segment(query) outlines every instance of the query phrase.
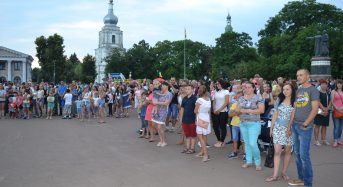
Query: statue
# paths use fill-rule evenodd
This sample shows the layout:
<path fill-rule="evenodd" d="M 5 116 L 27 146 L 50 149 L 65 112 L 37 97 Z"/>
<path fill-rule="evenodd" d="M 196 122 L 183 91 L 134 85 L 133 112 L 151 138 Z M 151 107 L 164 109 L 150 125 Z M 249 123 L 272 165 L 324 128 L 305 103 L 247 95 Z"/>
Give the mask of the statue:
<path fill-rule="evenodd" d="M 307 39 L 314 39 L 315 43 L 314 49 L 315 57 L 327 57 L 329 54 L 329 37 L 325 30 L 323 35 L 320 35 L 319 31 L 316 36 L 311 37 L 307 37 Z"/>
<path fill-rule="evenodd" d="M 325 30 L 323 36 L 322 34 L 321 45 L 321 56 L 325 56 L 325 57 L 329 56 L 329 37 L 326 31 Z"/>

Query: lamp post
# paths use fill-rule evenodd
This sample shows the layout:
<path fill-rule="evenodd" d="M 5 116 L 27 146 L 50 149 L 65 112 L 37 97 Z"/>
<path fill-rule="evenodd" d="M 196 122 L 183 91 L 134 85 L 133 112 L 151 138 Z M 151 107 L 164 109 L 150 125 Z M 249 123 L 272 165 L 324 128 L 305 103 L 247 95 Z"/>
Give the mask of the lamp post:
<path fill-rule="evenodd" d="M 56 83 L 55 76 L 56 75 L 55 68 L 56 64 L 55 66 L 55 60 L 53 60 L 54 66 L 53 78 L 54 82 L 53 80 L 54 84 Z"/>

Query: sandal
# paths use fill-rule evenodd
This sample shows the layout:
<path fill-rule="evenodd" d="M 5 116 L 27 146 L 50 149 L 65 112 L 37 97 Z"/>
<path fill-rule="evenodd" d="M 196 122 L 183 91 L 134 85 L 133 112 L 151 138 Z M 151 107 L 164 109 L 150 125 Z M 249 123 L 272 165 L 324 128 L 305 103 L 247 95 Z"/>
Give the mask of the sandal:
<path fill-rule="evenodd" d="M 211 160 L 209 156 L 204 156 L 202 160 L 202 162 L 206 162 Z"/>
<path fill-rule="evenodd" d="M 201 158 L 205 155 L 203 153 L 200 152 L 194 156 Z"/>
<path fill-rule="evenodd" d="M 248 168 L 252 166 L 252 164 L 244 163 L 246 164 L 244 164 L 240 167 L 244 168 Z"/>
<path fill-rule="evenodd" d="M 278 179 L 278 177 L 276 176 L 271 176 L 269 177 L 264 181 L 269 182 L 277 181 Z"/>
<path fill-rule="evenodd" d="M 187 153 L 189 150 L 190 149 L 185 149 L 180 153 Z"/>
<path fill-rule="evenodd" d="M 194 149 L 190 149 L 185 153 L 188 154 L 194 154 L 195 152 L 195 150 Z"/>
<path fill-rule="evenodd" d="M 281 176 L 283 180 L 287 181 L 290 180 L 290 177 L 285 174 L 282 174 Z"/>

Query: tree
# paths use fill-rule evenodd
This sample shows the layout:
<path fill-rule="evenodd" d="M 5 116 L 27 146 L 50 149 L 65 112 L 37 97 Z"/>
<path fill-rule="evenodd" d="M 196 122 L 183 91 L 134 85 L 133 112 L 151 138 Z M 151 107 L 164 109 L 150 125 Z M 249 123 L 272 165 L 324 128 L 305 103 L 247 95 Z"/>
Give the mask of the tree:
<path fill-rule="evenodd" d="M 110 54 L 105 60 L 107 63 L 105 69 L 105 74 L 117 72 L 119 73 L 123 73 L 124 75 L 128 75 L 130 71 L 128 64 L 126 63 L 125 54 L 121 49 L 115 48 L 114 48 Z"/>
<path fill-rule="evenodd" d="M 66 77 L 64 73 L 65 69 L 66 58 L 64 55 L 64 50 L 63 39 L 60 35 L 56 34 L 47 38 L 43 36 L 38 37 L 35 41 L 37 54 L 36 55 L 39 60 L 39 65 L 41 66 L 42 72 L 42 78 L 46 81 L 48 81 L 53 82 L 51 81 L 65 80 Z"/>
<path fill-rule="evenodd" d="M 41 69 L 36 67 L 36 69 L 35 67 L 32 71 L 32 81 L 34 82 L 38 82 L 43 81 L 42 78 L 42 73 Z"/>
<path fill-rule="evenodd" d="M 81 65 L 81 63 L 76 54 L 74 52 L 73 55 L 72 53 L 68 59 L 67 59 L 65 67 L 66 82 L 71 82 L 71 81 L 79 78 L 78 75 L 75 74 L 75 69 L 80 63 Z"/>
<path fill-rule="evenodd" d="M 96 71 L 96 61 L 95 57 L 88 54 L 83 58 L 82 68 L 81 69 L 82 75 L 81 80 L 86 83 L 89 83 L 94 81 L 97 74 Z"/>
<path fill-rule="evenodd" d="M 316 35 L 318 31 L 320 32 L 327 31 L 330 37 L 330 57 L 332 57 L 332 76 L 337 77 L 342 76 L 343 72 L 342 62 L 343 60 L 342 52 L 343 46 L 342 40 L 343 34 L 343 14 L 342 10 L 337 8 L 333 5 L 318 3 L 314 0 L 304 0 L 302 1 L 293 1 L 286 4 L 280 12 L 275 16 L 269 19 L 264 29 L 259 32 L 260 39 L 258 43 L 258 51 L 264 61 L 263 64 L 267 65 L 266 67 L 265 76 L 272 79 L 278 76 L 295 77 L 296 70 L 300 68 L 305 68 L 310 69 L 310 61 L 313 55 L 313 42 L 306 39 L 307 37 Z"/>
<path fill-rule="evenodd" d="M 213 58 L 211 59 L 212 63 L 212 70 L 211 75 L 212 79 L 217 79 L 218 77 L 229 76 L 232 78 L 236 78 L 232 75 L 237 75 L 235 71 L 236 71 L 236 67 L 241 67 L 239 68 L 245 67 L 246 62 L 252 61 L 253 62 L 258 60 L 258 56 L 255 48 L 253 48 L 252 38 L 246 33 L 236 33 L 238 32 L 229 32 L 223 33 L 220 37 L 216 39 L 216 45 L 213 50 Z M 243 71 L 239 74 L 242 76 L 246 76 L 247 71 Z M 229 75 L 224 74 L 229 73 Z"/>

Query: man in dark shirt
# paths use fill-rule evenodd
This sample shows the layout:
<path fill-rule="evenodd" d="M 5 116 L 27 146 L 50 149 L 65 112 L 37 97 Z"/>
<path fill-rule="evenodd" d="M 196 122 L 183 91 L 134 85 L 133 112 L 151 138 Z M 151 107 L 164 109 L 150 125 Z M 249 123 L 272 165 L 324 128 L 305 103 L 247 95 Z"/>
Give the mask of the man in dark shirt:
<path fill-rule="evenodd" d="M 182 128 L 183 128 L 186 139 L 186 149 L 181 152 L 184 153 L 191 154 L 195 153 L 195 143 L 197 134 L 196 133 L 196 127 L 195 123 L 196 117 L 195 112 L 194 114 L 195 104 L 197 99 L 195 95 L 193 95 L 193 90 L 190 84 L 184 87 L 184 88 L 186 95 L 183 99 L 182 101 L 180 113 L 180 118 L 182 121 Z"/>

